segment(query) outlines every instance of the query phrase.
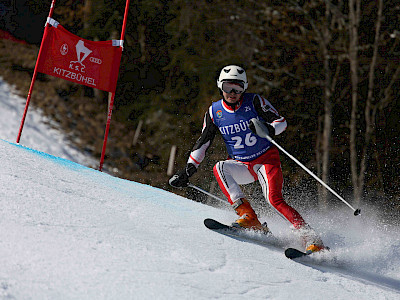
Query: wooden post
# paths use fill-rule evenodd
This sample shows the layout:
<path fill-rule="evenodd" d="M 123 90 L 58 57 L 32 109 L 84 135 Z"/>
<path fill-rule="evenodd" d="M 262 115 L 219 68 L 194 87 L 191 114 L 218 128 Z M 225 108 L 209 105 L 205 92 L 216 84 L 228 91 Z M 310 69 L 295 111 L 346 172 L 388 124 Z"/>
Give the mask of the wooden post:
<path fill-rule="evenodd" d="M 143 123 L 143 120 L 139 120 L 139 122 L 135 132 L 132 144 L 134 146 L 136 145 L 140 134 Z"/>
<path fill-rule="evenodd" d="M 112 113 L 115 94 L 116 93 L 113 93 L 109 92 L 108 105 L 108 110 L 106 126 L 103 144 L 100 161 L 99 167 L 99 171 L 102 171 L 104 160 L 106 148 L 108 137 L 111 120 Z"/>
<path fill-rule="evenodd" d="M 176 149 L 177 149 L 176 145 L 173 145 L 171 148 L 169 160 L 167 172 L 168 177 L 169 176 L 173 175 L 175 158 L 176 153 Z"/>

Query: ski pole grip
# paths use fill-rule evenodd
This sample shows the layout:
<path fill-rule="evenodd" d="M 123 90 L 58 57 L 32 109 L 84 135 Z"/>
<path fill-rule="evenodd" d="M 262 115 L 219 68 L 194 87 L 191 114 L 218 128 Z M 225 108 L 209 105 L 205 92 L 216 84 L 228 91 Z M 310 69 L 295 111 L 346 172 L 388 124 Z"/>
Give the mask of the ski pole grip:
<path fill-rule="evenodd" d="M 258 136 L 268 139 L 270 141 L 271 141 L 271 137 L 269 136 L 269 132 L 267 127 L 260 121 L 256 118 L 253 118 L 250 120 L 253 124 L 255 129 Z"/>

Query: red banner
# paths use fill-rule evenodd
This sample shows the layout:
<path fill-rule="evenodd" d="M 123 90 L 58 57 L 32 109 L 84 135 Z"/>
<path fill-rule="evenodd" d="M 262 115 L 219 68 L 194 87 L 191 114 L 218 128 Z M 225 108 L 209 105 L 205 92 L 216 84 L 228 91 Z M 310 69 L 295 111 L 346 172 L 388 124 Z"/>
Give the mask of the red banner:
<path fill-rule="evenodd" d="M 116 88 L 122 51 L 122 47 L 115 41 L 104 41 L 96 42 L 83 39 L 69 32 L 58 23 L 56 27 L 46 26 L 43 38 L 42 52 L 37 64 L 38 72 L 47 74 L 80 84 L 106 91 L 114 93 Z"/>

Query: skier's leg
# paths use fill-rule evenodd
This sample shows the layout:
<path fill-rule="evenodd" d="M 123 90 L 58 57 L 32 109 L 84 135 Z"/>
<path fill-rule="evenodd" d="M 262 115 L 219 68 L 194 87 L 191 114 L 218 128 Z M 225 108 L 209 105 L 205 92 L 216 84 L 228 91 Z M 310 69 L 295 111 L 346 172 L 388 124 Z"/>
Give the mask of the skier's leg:
<path fill-rule="evenodd" d="M 214 167 L 213 171 L 219 185 L 222 191 L 227 198 L 230 204 L 232 204 L 236 201 L 240 199 L 245 197 L 239 185 L 240 184 L 247 184 L 255 181 L 255 179 L 248 169 L 246 165 L 237 161 L 233 160 L 227 160 L 218 162 Z"/>
<path fill-rule="evenodd" d="M 245 164 L 239 162 L 234 160 L 219 161 L 214 167 L 214 174 L 221 189 L 236 212 L 240 217 L 232 224 L 235 226 L 266 231 L 269 229 L 263 227 L 259 221 L 256 214 L 250 204 L 246 199 L 239 185 L 240 184 L 247 184 L 255 181 L 254 177 L 250 172 Z"/>
<path fill-rule="evenodd" d="M 278 213 L 291 223 L 297 229 L 304 227 L 306 223 L 300 214 L 296 210 L 286 203 L 286 202 L 283 198 L 282 192 L 283 182 L 283 177 L 280 165 L 272 164 L 263 164 L 258 170 L 257 172 L 260 184 L 262 188 L 263 192 L 265 198 L 272 207 L 276 209 Z"/>
<path fill-rule="evenodd" d="M 321 239 L 312 228 L 308 225 L 297 211 L 285 202 L 282 195 L 283 177 L 278 152 L 274 149 L 270 149 L 272 150 L 269 155 L 269 161 L 272 163 L 266 163 L 253 166 L 255 172 L 256 171 L 265 197 L 269 204 L 276 209 L 278 213 L 291 223 L 292 223 L 296 231 L 295 231 L 301 239 L 307 251 L 316 252 L 314 251 L 319 251 L 325 248 Z M 267 156 L 265 161 L 268 161 Z"/>

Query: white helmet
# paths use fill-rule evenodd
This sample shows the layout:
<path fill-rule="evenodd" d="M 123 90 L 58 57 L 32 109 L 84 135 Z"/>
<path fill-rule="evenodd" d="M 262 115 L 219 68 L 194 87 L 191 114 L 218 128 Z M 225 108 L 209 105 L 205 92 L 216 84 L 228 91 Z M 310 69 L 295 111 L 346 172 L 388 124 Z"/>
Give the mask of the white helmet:
<path fill-rule="evenodd" d="M 223 68 L 222 69 L 220 73 L 219 77 L 217 81 L 217 85 L 220 90 L 222 90 L 222 83 L 225 81 L 230 81 L 239 82 L 243 83 L 244 87 L 243 85 L 244 90 L 247 90 L 248 84 L 246 73 L 244 69 L 238 66 L 234 65 L 230 65 Z"/>

